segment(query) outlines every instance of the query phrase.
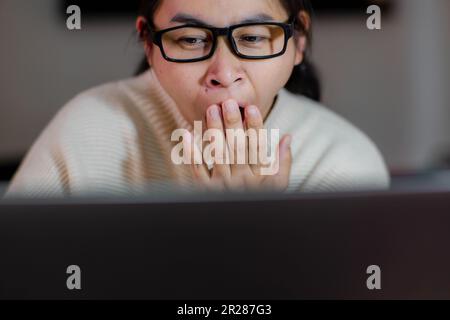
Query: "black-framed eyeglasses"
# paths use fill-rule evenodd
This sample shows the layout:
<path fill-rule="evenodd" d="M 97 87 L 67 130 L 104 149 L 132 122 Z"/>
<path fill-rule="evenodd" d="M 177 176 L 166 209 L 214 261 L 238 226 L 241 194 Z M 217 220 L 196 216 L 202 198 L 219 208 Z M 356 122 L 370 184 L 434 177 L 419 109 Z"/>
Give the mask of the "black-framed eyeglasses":
<path fill-rule="evenodd" d="M 205 26 L 194 24 L 187 24 L 158 31 L 154 31 L 148 24 L 147 27 L 151 36 L 152 42 L 160 48 L 162 55 L 167 61 L 182 63 L 196 62 L 206 60 L 213 56 L 216 50 L 219 36 L 226 36 L 234 54 L 241 58 L 254 60 L 275 58 L 282 55 L 286 52 L 288 41 L 293 35 L 295 20 L 295 15 L 285 23 L 275 22 L 263 22 L 238 24 L 223 28 L 218 28 Z"/>

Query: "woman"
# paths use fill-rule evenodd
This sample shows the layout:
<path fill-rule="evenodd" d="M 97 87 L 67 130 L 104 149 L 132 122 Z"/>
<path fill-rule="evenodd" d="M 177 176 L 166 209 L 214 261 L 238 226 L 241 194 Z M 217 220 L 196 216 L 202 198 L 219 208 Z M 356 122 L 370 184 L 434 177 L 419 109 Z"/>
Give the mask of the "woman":
<path fill-rule="evenodd" d="M 304 61 L 311 30 L 311 14 L 309 0 L 189 0 L 144 0 L 135 26 L 141 37 L 150 69 L 133 78 L 100 86 L 78 95 L 61 110 L 35 143 L 12 181 L 8 195 L 43 197 L 90 195 L 94 193 L 121 194 L 141 194 L 150 185 L 156 185 L 163 191 L 167 182 L 185 188 L 193 186 L 217 190 L 254 190 L 262 187 L 280 191 L 334 191 L 388 188 L 389 178 L 385 164 L 378 150 L 367 136 L 339 116 L 304 96 L 291 93 L 284 87 L 300 76 L 303 93 L 318 96 L 317 90 L 309 90 L 298 71 L 310 66 Z M 275 142 L 264 137 L 253 142 L 233 143 L 227 132 L 240 132 L 251 129 L 260 132 L 265 129 L 279 134 Z M 252 153 L 274 149 L 270 163 L 257 158 L 251 163 Z M 208 160 L 202 148 L 210 142 L 222 147 L 214 150 Z M 209 130 L 221 133 L 208 141 L 203 135 Z M 244 162 L 229 161 L 237 158 L 245 153 Z M 177 155 L 192 161 L 180 162 Z M 200 135 L 195 131 L 197 123 L 201 127 Z M 263 174 L 262 168 L 276 168 Z M 182 129 L 182 135 L 174 134 Z"/>

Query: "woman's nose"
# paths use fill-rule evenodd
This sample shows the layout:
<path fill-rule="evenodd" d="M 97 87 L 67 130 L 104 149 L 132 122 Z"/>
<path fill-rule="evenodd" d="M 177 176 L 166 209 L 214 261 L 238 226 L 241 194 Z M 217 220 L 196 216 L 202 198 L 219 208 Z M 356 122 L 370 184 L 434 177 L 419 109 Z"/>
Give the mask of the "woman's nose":
<path fill-rule="evenodd" d="M 243 74 L 241 68 L 241 61 L 231 50 L 227 45 L 225 39 L 220 39 L 223 40 L 218 42 L 216 50 L 212 58 L 211 63 L 208 69 L 206 79 L 206 86 L 211 89 L 228 88 L 243 81 Z"/>

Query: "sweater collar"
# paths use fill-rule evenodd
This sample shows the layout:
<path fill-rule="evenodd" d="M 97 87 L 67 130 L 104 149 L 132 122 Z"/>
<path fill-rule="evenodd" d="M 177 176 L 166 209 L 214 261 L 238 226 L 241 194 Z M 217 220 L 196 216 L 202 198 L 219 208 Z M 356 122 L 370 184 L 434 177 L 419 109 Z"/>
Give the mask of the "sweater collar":
<path fill-rule="evenodd" d="M 282 106 L 286 104 L 286 98 L 288 94 L 287 90 L 283 87 L 278 93 L 275 101 L 271 111 L 270 112 L 264 123 L 264 127 L 267 129 L 278 129 L 282 130 L 285 124 L 283 122 L 283 108 Z"/>
<path fill-rule="evenodd" d="M 168 94 L 162 86 L 153 69 L 147 71 L 142 75 L 153 85 L 150 85 L 150 95 L 156 99 L 156 102 L 162 104 L 165 110 L 167 110 L 171 115 L 175 123 L 176 128 L 183 128 L 189 131 L 193 131 L 193 125 L 188 122 L 182 114 L 172 97 Z"/>

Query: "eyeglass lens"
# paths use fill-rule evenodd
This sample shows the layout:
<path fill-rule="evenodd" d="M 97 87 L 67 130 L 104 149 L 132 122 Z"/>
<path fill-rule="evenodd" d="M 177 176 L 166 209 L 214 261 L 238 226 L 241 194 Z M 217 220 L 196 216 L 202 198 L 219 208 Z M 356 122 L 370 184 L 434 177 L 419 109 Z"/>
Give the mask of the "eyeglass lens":
<path fill-rule="evenodd" d="M 285 33 L 282 27 L 275 25 L 251 25 L 237 28 L 233 30 L 232 36 L 238 52 L 242 55 L 250 57 L 262 57 L 275 55 L 283 51 L 285 43 Z M 184 27 L 164 33 L 162 39 L 162 44 L 166 55 L 171 59 L 182 60 L 198 59 L 209 55 L 213 49 L 214 37 L 212 31 L 204 28 L 196 27 Z"/>

